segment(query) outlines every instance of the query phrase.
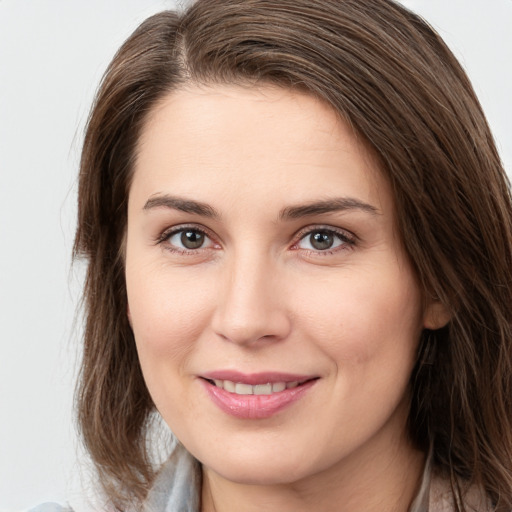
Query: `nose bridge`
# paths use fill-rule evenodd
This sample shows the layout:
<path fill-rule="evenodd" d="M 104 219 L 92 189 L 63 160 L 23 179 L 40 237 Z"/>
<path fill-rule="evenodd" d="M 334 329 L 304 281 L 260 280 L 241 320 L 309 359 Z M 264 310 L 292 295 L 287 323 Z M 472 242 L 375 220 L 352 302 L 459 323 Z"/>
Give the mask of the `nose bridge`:
<path fill-rule="evenodd" d="M 270 253 L 257 249 L 246 247 L 233 254 L 223 270 L 216 311 L 213 326 L 217 334 L 230 341 L 245 344 L 249 344 L 263 338 L 276 340 L 284 337 L 289 332 L 289 320 L 283 300 L 282 291 L 278 289 L 279 273 L 278 263 Z"/>

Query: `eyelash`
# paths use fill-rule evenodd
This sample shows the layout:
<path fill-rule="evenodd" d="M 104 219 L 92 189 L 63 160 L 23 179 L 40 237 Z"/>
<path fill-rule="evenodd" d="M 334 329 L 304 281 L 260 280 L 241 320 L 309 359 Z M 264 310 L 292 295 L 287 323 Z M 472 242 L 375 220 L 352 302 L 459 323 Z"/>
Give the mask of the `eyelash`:
<path fill-rule="evenodd" d="M 318 249 L 303 249 L 308 255 L 321 256 L 327 256 L 342 251 L 351 249 L 357 243 L 357 237 L 348 231 L 334 228 L 330 226 L 314 225 L 316 226 L 310 226 L 299 231 L 294 237 L 295 241 L 290 248 L 293 250 L 302 250 L 297 246 L 309 236 L 315 233 L 324 233 L 336 237 L 342 243 L 331 249 L 322 250 Z M 200 252 L 211 247 L 199 247 L 196 249 L 190 249 L 177 247 L 169 243 L 169 239 L 173 236 L 188 230 L 199 234 L 210 240 L 214 244 L 218 245 L 213 239 L 212 235 L 205 229 L 195 225 L 180 225 L 166 230 L 160 234 L 156 241 L 157 244 L 166 244 L 165 249 L 171 252 L 186 255 L 196 255 Z"/>
<path fill-rule="evenodd" d="M 329 226 L 316 225 L 314 226 L 310 226 L 298 232 L 296 236 L 297 241 L 292 246 L 292 250 L 300 250 L 299 243 L 315 233 L 324 233 L 336 237 L 341 243 L 341 244 L 331 249 L 319 250 L 321 249 L 304 249 L 309 255 L 318 256 L 328 256 L 341 251 L 345 251 L 353 248 L 357 241 L 357 237 L 353 234 L 347 231 Z"/>
<path fill-rule="evenodd" d="M 173 253 L 188 255 L 197 255 L 199 252 L 209 248 L 201 247 L 195 249 L 191 249 L 176 247 L 169 243 L 169 239 L 174 235 L 188 231 L 192 231 L 202 235 L 213 242 L 213 238 L 208 231 L 203 228 L 193 225 L 180 225 L 166 230 L 160 235 L 156 241 L 159 244 L 165 245 L 165 249 Z"/>

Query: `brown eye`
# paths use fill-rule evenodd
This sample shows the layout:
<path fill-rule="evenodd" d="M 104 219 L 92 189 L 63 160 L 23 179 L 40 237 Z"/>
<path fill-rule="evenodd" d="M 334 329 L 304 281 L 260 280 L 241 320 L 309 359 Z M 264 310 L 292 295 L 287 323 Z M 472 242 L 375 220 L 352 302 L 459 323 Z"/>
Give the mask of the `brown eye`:
<path fill-rule="evenodd" d="M 304 249 L 310 251 L 317 252 L 340 249 L 354 245 L 354 241 L 347 233 L 331 229 L 313 229 L 303 234 L 297 245 L 298 249 Z"/>
<path fill-rule="evenodd" d="M 312 247 L 317 250 L 324 250 L 328 249 L 332 247 L 335 241 L 335 236 L 332 232 L 324 231 L 318 231 L 320 232 L 315 232 L 309 235 L 310 240 L 309 241 Z"/>
<path fill-rule="evenodd" d="M 161 241 L 166 243 L 169 249 L 179 251 L 192 251 L 200 249 L 211 248 L 215 247 L 215 245 L 208 235 L 200 229 L 198 229 L 191 227 L 187 227 L 178 229 L 162 237 Z"/>
<path fill-rule="evenodd" d="M 196 230 L 192 230 L 188 229 L 190 230 L 185 230 L 181 232 L 180 240 L 183 247 L 191 250 L 200 248 L 204 244 L 205 238 L 205 234 Z"/>

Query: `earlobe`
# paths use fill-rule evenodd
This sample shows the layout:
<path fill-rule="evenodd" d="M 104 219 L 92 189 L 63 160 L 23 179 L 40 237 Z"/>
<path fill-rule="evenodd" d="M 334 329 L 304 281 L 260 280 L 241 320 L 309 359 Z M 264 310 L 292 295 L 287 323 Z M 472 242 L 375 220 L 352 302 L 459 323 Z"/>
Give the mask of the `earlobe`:
<path fill-rule="evenodd" d="M 436 300 L 431 302 L 426 308 L 423 323 L 423 327 L 430 330 L 436 330 L 441 328 L 447 325 L 451 318 L 451 314 L 447 306 L 440 302 Z"/>

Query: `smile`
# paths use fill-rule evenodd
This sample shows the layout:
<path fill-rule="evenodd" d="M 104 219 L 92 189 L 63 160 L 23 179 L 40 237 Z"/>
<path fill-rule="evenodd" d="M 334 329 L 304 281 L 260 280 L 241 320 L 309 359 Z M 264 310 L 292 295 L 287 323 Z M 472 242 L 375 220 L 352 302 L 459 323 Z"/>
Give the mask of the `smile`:
<path fill-rule="evenodd" d="M 300 400 L 321 379 L 317 377 L 270 373 L 262 374 L 245 375 L 237 372 L 215 372 L 211 374 L 201 376 L 199 380 L 209 398 L 220 410 L 229 415 L 241 419 L 262 419 L 269 418 Z"/>
<path fill-rule="evenodd" d="M 299 384 L 303 384 L 303 382 L 294 381 L 290 382 L 282 382 L 270 383 L 254 385 L 226 380 L 217 380 L 212 381 L 216 387 L 223 389 L 229 392 L 239 395 L 270 395 L 284 391 L 286 389 L 291 389 L 296 388 Z"/>

